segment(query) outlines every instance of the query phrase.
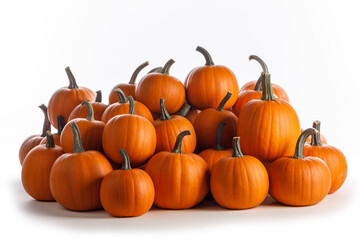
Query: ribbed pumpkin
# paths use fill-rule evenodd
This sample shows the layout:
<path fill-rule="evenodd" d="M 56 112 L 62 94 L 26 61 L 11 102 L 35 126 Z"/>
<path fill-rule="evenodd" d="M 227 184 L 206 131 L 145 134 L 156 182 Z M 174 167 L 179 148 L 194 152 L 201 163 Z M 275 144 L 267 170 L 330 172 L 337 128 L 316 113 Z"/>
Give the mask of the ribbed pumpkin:
<path fill-rule="evenodd" d="M 330 145 L 324 144 L 322 142 L 320 134 L 320 121 L 315 121 L 312 126 L 319 131 L 316 134 L 312 135 L 312 140 L 310 144 L 305 144 L 304 149 L 304 156 L 309 157 L 311 156 L 320 158 L 326 163 L 329 168 L 331 175 L 331 186 L 329 192 L 330 194 L 338 190 L 343 184 L 346 178 L 347 174 L 347 164 L 346 159 L 343 153 L 337 148 Z"/>
<path fill-rule="evenodd" d="M 197 137 L 197 142 L 198 146 L 202 149 L 211 148 L 215 147 L 216 143 L 216 134 L 218 125 L 222 122 L 226 123 L 226 126 L 224 127 L 223 134 L 222 142 L 225 148 L 232 148 L 232 138 L 237 135 L 237 129 L 238 119 L 235 114 L 228 110 L 224 110 L 224 106 L 232 95 L 229 91 L 222 100 L 219 105 L 216 109 L 209 108 L 201 111 L 198 115 L 195 120 L 194 127 Z"/>
<path fill-rule="evenodd" d="M 178 115 L 170 115 L 167 111 L 164 104 L 165 100 L 160 98 L 161 117 L 153 122 L 154 127 L 156 132 L 156 140 L 157 140 L 155 152 L 166 151 L 171 151 L 174 147 L 178 135 L 185 130 L 189 130 L 191 134 L 183 139 L 181 151 L 185 153 L 191 153 L 195 150 L 196 144 L 196 136 L 194 128 L 192 124 L 185 117 Z"/>
<path fill-rule="evenodd" d="M 92 106 L 94 114 L 94 119 L 100 121 L 105 110 L 105 109 L 109 106 L 103 103 L 102 102 L 102 94 L 101 90 L 100 90 L 96 92 L 96 97 L 95 102 L 90 102 L 90 103 Z M 77 105 L 70 114 L 68 121 L 72 120 L 76 118 L 86 118 L 88 114 L 88 111 L 87 107 L 82 104 Z"/>
<path fill-rule="evenodd" d="M 209 170 L 205 161 L 198 155 L 191 153 L 186 154 L 181 152 L 181 144 L 183 137 L 190 134 L 190 131 L 183 131 L 178 137 L 174 149 L 170 152 L 163 151 L 156 154 L 150 159 L 146 165 L 145 170 L 150 176 L 152 178 L 155 188 L 155 199 L 154 204 L 160 208 L 175 209 L 183 209 L 190 208 L 202 201 L 209 191 Z"/>
<path fill-rule="evenodd" d="M 228 68 L 224 66 L 220 65 L 215 65 L 208 51 L 203 48 L 199 46 L 195 50 L 199 52 L 204 56 L 206 61 L 205 66 L 197 67 L 191 71 L 188 75 L 185 80 L 185 85 L 186 89 L 187 97 L 189 104 L 200 110 L 210 108 L 216 109 L 219 104 L 228 91 L 232 91 L 233 95 L 224 106 L 224 109 L 230 109 L 235 103 L 239 92 L 239 88 L 236 77 L 232 71 Z"/>
<path fill-rule="evenodd" d="M 52 166 L 56 159 L 64 153 L 62 147 L 55 145 L 53 135 L 48 131 L 46 136 L 47 140 L 46 145 L 42 144 L 35 147 L 28 153 L 24 160 L 21 173 L 23 186 L 27 193 L 33 198 L 37 200 L 46 201 L 50 201 L 54 200 L 53 196 L 52 196 L 49 183 L 50 177 L 50 173 Z"/>
<path fill-rule="evenodd" d="M 255 207 L 262 203 L 268 194 L 269 182 L 267 171 L 263 164 L 257 159 L 251 156 L 242 154 L 240 147 L 240 138 L 235 136 L 233 146 L 233 152 L 232 156 L 221 159 L 213 168 L 210 184 L 211 188 L 211 192 L 216 202 L 224 208 L 235 209 L 246 209 Z"/>
<path fill-rule="evenodd" d="M 57 117 L 57 121 L 58 125 L 57 129 L 57 133 L 56 133 L 53 135 L 52 136 L 54 140 L 54 144 L 60 146 L 61 146 L 60 138 L 62 131 L 65 126 L 63 117 L 60 115 L 58 116 Z M 41 144 L 46 144 L 47 142 L 47 138 L 43 138 L 40 143 Z"/>
<path fill-rule="evenodd" d="M 145 213 L 150 209 L 154 202 L 155 192 L 154 186 L 151 178 L 146 172 L 140 169 L 131 169 L 129 157 L 124 149 L 119 149 L 123 160 L 123 164 L 122 169 L 116 170 L 105 176 L 101 184 L 100 197 L 103 208 L 111 215 L 117 217 L 130 217 L 143 215 Z"/>
<path fill-rule="evenodd" d="M 49 101 L 48 106 L 48 113 L 49 119 L 52 125 L 56 128 L 58 127 L 57 120 L 57 116 L 61 115 L 64 119 L 65 123 L 67 123 L 70 114 L 77 105 L 81 104 L 81 102 L 85 100 L 90 102 L 95 101 L 95 97 L 96 97 L 95 93 L 91 90 L 85 87 L 79 87 L 76 82 L 75 78 L 72 73 L 69 67 L 66 67 L 65 70 L 69 79 L 70 83 L 68 87 L 63 87 L 57 90 L 52 96 Z"/>
<path fill-rule="evenodd" d="M 180 80 L 173 76 L 169 75 L 169 70 L 172 65 L 175 61 L 172 59 L 170 59 L 161 70 L 161 73 L 151 73 L 146 75 L 142 78 L 137 86 L 135 91 L 136 99 L 146 105 L 150 111 L 156 113 L 160 113 L 160 109 L 159 102 L 161 98 L 166 100 L 166 107 L 167 111 L 171 114 L 175 113 L 181 108 L 184 103 L 185 99 L 185 89 L 183 84 Z"/>
<path fill-rule="evenodd" d="M 132 166 L 138 167 L 146 163 L 150 157 L 154 154 L 156 146 L 156 133 L 153 124 L 148 120 L 142 116 L 134 115 L 135 109 L 134 99 L 130 96 L 128 98 L 130 106 L 129 110 L 129 114 L 126 114 L 113 117 L 106 125 L 103 132 L 102 141 L 105 154 L 113 161 L 118 163 L 122 163 L 122 158 L 117 151 L 122 148 L 127 152 L 130 158 Z"/>
<path fill-rule="evenodd" d="M 238 135 L 240 136 L 241 146 L 244 154 L 253 156 L 259 159 L 266 165 L 278 158 L 284 156 L 293 156 L 297 139 L 300 134 L 300 126 L 298 117 L 295 111 L 289 103 L 281 99 L 275 99 L 271 86 L 270 78 L 269 74 L 263 73 L 262 75 L 263 79 L 262 98 L 253 100 L 247 103 L 240 112 L 238 122 Z"/>
<path fill-rule="evenodd" d="M 121 89 L 118 88 L 113 91 L 117 94 L 118 98 L 118 102 L 112 104 L 106 108 L 101 119 L 104 123 L 106 123 L 112 118 L 115 116 L 124 114 L 128 114 L 129 110 L 129 103 L 125 95 Z M 151 113 L 149 109 L 143 104 L 141 102 L 135 101 L 134 100 L 135 106 L 135 110 L 134 114 L 137 115 L 142 116 L 146 118 L 150 121 L 153 122 L 153 118 Z"/>
<path fill-rule="evenodd" d="M 82 105 L 86 106 L 88 110 L 88 115 L 86 119 L 82 118 L 77 118 L 72 120 L 66 124 L 61 135 L 60 141 L 65 153 L 71 153 L 74 151 L 73 132 L 72 134 L 71 124 L 75 122 L 80 130 L 80 135 L 84 149 L 87 151 L 92 150 L 103 151 L 102 144 L 102 136 L 105 125 L 103 122 L 94 119 L 94 114 L 92 106 L 88 101 L 83 101 Z"/>
<path fill-rule="evenodd" d="M 324 161 L 316 157 L 304 157 L 303 153 L 304 151 L 304 146 L 306 138 L 311 134 L 316 134 L 318 131 L 312 128 L 309 128 L 302 133 L 299 138 L 296 145 L 295 153 L 293 157 L 281 157 L 271 163 L 268 169 L 268 172 L 270 180 L 270 194 L 275 200 L 283 204 L 295 206 L 303 206 L 312 205 L 318 203 L 328 194 L 331 184 L 331 175 L 328 167 Z"/>
<path fill-rule="evenodd" d="M 193 126 L 195 121 L 195 120 L 198 115 L 201 111 L 193 107 L 186 103 L 185 103 L 181 109 L 180 109 L 178 113 L 175 114 L 182 116 L 186 118 L 190 121 Z"/>
<path fill-rule="evenodd" d="M 50 131 L 51 126 L 48 118 L 47 111 L 47 107 L 43 104 L 42 104 L 38 107 L 43 111 L 44 115 L 44 118 L 42 134 L 40 135 L 32 135 L 25 139 L 23 143 L 21 145 L 19 151 L 19 156 L 20 164 L 22 164 L 25 158 L 29 151 L 35 147 L 35 146 L 39 145 L 41 141 L 45 138 L 47 130 L 48 131 Z"/>
<path fill-rule="evenodd" d="M 117 88 L 121 89 L 125 96 L 126 97 L 131 95 L 135 100 L 136 79 L 141 70 L 145 68 L 145 67 L 149 65 L 149 63 L 150 62 L 146 61 L 136 68 L 131 77 L 129 82 L 127 83 L 121 83 L 114 86 L 110 93 L 109 98 L 109 104 L 112 104 L 118 102 L 118 97 L 115 91 Z M 158 69 L 154 69 L 151 71 L 155 71 Z"/>
<path fill-rule="evenodd" d="M 103 178 L 113 170 L 108 160 L 101 152 L 95 151 L 85 151 L 82 145 L 79 129 L 74 121 L 70 126 L 72 130 L 74 139 L 74 152 L 61 155 L 54 163 L 50 173 L 50 186 L 51 192 L 56 201 L 65 208 L 76 211 L 84 211 L 93 210 L 101 208 L 100 195 L 100 187 Z"/>

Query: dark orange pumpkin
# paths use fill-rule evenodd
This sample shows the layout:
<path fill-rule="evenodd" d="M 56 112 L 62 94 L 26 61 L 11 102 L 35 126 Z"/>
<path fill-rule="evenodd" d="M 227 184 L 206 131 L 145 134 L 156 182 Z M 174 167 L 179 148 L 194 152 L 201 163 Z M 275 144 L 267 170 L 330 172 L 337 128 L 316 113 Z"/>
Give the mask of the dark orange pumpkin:
<path fill-rule="evenodd" d="M 304 157 L 304 145 L 307 137 L 311 134 L 316 134 L 318 131 L 312 128 L 309 128 L 302 133 L 299 138 L 296 145 L 295 153 L 293 157 L 280 157 L 270 164 L 268 171 L 270 182 L 270 194 L 275 200 L 283 204 L 295 206 L 304 206 L 316 204 L 322 200 L 328 194 L 331 184 L 331 175 L 328 167 L 324 161 L 316 157 Z"/>
<path fill-rule="evenodd" d="M 47 107 L 43 104 L 42 104 L 38 107 L 43 111 L 44 115 L 44 118 L 42 134 L 40 135 L 32 135 L 25 139 L 21 146 L 20 145 L 19 153 L 19 157 L 21 166 L 25 158 L 29 151 L 35 147 L 35 146 L 39 145 L 41 141 L 45 138 L 47 130 L 48 131 L 50 131 L 51 126 L 49 121 L 47 111 Z"/>
<path fill-rule="evenodd" d="M 312 127 L 319 131 L 312 136 L 312 140 L 310 144 L 305 144 L 304 149 L 304 156 L 309 157 L 311 156 L 320 158 L 326 163 L 330 171 L 331 177 L 331 186 L 329 192 L 330 194 L 338 190 L 343 184 L 346 178 L 347 174 L 347 164 L 346 159 L 343 153 L 337 148 L 330 145 L 324 144 L 322 142 L 320 132 L 320 121 L 315 121 Z"/>
<path fill-rule="evenodd" d="M 125 96 L 126 97 L 131 95 L 135 100 L 136 79 L 141 70 L 145 68 L 145 67 L 149 65 L 149 63 L 150 62 L 146 61 L 136 68 L 131 77 L 129 83 L 126 84 L 122 83 L 118 84 L 115 86 L 113 88 L 110 93 L 109 98 L 109 104 L 112 104 L 118 102 L 118 97 L 115 91 L 118 88 L 122 90 Z M 153 69 L 152 71 L 157 71 L 157 69 Z"/>
<path fill-rule="evenodd" d="M 160 109 L 159 102 L 161 98 L 166 100 L 166 107 L 167 111 L 171 114 L 176 113 L 181 107 L 184 103 L 185 99 L 185 89 L 183 84 L 180 80 L 173 76 L 169 75 L 169 70 L 174 61 L 173 59 L 170 59 L 161 70 L 161 73 L 152 73 L 148 74 L 142 78 L 137 86 L 135 91 L 136 99 L 146 105 L 151 112 L 160 113 Z"/>
<path fill-rule="evenodd" d="M 27 154 L 24 161 L 22 166 L 22 170 L 21 174 L 23 187 L 30 196 L 37 200 L 46 201 L 50 201 L 54 200 L 50 190 L 49 179 L 50 181 L 50 173 L 52 166 L 56 159 L 64 153 L 62 147 L 55 145 L 53 135 L 48 131 L 46 136 L 47 140 L 46 145 L 42 144 L 35 147 Z"/>
<path fill-rule="evenodd" d="M 119 163 L 123 163 L 122 158 L 117 151 L 122 148 L 127 152 L 134 167 L 138 167 L 146 163 L 150 157 L 154 154 L 156 146 L 156 133 L 153 124 L 148 120 L 142 116 L 134 115 L 135 109 L 134 99 L 130 96 L 128 98 L 130 106 L 129 109 L 129 114 L 118 115 L 112 118 L 106 125 L 103 132 L 102 141 L 105 154 L 113 161 Z"/>
<path fill-rule="evenodd" d="M 266 168 L 264 166 L 259 160 L 251 156 L 242 154 L 240 147 L 240 141 L 239 137 L 234 137 L 233 152 L 232 156 L 221 159 L 213 168 L 210 184 L 211 188 L 211 192 L 216 202 L 224 208 L 235 209 L 246 209 L 256 207 L 264 201 L 268 193 L 269 187 L 269 180 Z"/>
<path fill-rule="evenodd" d="M 198 146 L 202 149 L 210 148 L 214 148 L 216 144 L 216 134 L 218 126 L 221 122 L 227 123 L 223 130 L 222 142 L 225 148 L 231 148 L 232 144 L 232 138 L 237 135 L 237 125 L 238 119 L 235 114 L 228 110 L 224 110 L 224 106 L 228 100 L 233 95 L 229 91 L 222 100 L 219 105 L 216 109 L 209 108 L 201 111 L 198 115 L 195 120 L 194 127 L 197 137 L 197 142 Z"/>
<path fill-rule="evenodd" d="M 181 109 L 180 109 L 178 113 L 175 114 L 182 116 L 186 118 L 190 121 L 193 126 L 195 121 L 195 120 L 197 116 L 201 111 L 193 107 L 186 103 L 185 103 Z"/>
<path fill-rule="evenodd" d="M 190 208 L 202 201 L 209 191 L 209 170 L 205 161 L 198 155 L 191 153 L 186 154 L 181 152 L 181 144 L 183 137 L 190 134 L 190 131 L 183 131 L 178 137 L 174 149 L 170 152 L 163 151 L 156 154 L 150 159 L 146 165 L 145 170 L 150 176 L 152 178 L 155 188 L 155 199 L 154 204 L 160 208 L 175 209 L 183 209 Z"/>
<path fill-rule="evenodd" d="M 83 101 L 82 105 L 85 105 L 88 109 L 88 117 L 85 119 L 81 118 L 77 118 L 72 120 L 66 124 L 61 135 L 60 141 L 65 153 L 70 153 L 74 151 L 74 144 L 73 139 L 74 141 L 72 130 L 70 125 L 75 122 L 80 130 L 81 138 L 83 146 L 86 151 L 91 150 L 103 151 L 102 144 L 102 136 L 105 125 L 103 122 L 94 119 L 94 114 L 92 106 L 88 101 Z"/>
<path fill-rule="evenodd" d="M 58 116 L 57 117 L 57 121 L 58 125 L 57 129 L 57 133 L 53 135 L 52 136 L 54 140 L 54 144 L 60 146 L 61 146 L 60 138 L 62 131 L 64 127 L 65 126 L 63 117 L 60 115 Z M 43 140 L 39 143 L 42 144 L 46 144 L 47 142 L 47 138 L 43 138 Z"/>
<path fill-rule="evenodd" d="M 102 179 L 100 191 L 100 197 L 103 208 L 111 215 L 117 217 L 130 217 L 143 215 L 150 209 L 154 202 L 155 192 L 154 186 L 151 178 L 146 172 L 140 169 L 131 169 L 129 157 L 124 149 L 119 149 L 123 160 L 123 165 L 121 169 L 113 171 Z"/>
<path fill-rule="evenodd" d="M 85 100 L 91 102 L 95 100 L 95 93 L 91 90 L 85 87 L 79 87 L 76 82 L 74 77 L 68 66 L 65 70 L 69 79 L 70 83 L 69 87 L 63 87 L 57 90 L 52 96 L 49 101 L 48 106 L 48 113 L 49 119 L 52 124 L 56 129 L 58 125 L 57 120 L 57 116 L 61 115 L 64 119 L 65 123 L 67 123 L 70 114 L 77 105 L 81 104 L 81 102 Z"/>
<path fill-rule="evenodd" d="M 275 99 L 271 86 L 270 74 L 262 73 L 263 80 L 262 95 L 262 99 L 255 99 L 250 101 L 244 106 L 239 115 L 238 124 L 238 135 L 240 136 L 241 146 L 244 154 L 253 156 L 257 158 L 265 164 L 283 156 L 293 156 L 297 139 L 300 134 L 300 126 L 298 117 L 295 111 L 289 103 L 281 99 Z"/>
<path fill-rule="evenodd" d="M 209 53 L 202 47 L 198 46 L 196 50 L 204 55 L 206 61 L 205 66 L 198 67 L 194 69 L 190 72 L 186 78 L 185 82 L 185 86 L 187 95 L 187 99 L 189 104 L 200 110 L 204 109 L 211 108 L 215 109 L 219 104 L 228 91 L 230 91 L 234 94 L 232 96 L 224 106 L 224 109 L 230 109 L 235 103 L 239 92 L 239 88 L 236 77 L 232 71 L 228 68 L 224 66 L 219 65 L 215 65 Z"/>

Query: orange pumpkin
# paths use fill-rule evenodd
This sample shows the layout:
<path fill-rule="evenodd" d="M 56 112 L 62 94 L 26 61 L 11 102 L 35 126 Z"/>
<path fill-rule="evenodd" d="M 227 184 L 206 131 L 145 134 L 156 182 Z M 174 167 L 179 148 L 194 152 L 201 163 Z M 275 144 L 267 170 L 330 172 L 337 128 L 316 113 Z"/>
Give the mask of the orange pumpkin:
<path fill-rule="evenodd" d="M 65 208 L 76 211 L 87 211 L 101 208 L 100 195 L 100 188 L 102 179 L 113 170 L 108 160 L 101 152 L 95 151 L 85 151 L 82 144 L 79 130 L 75 122 L 70 124 L 74 137 L 74 153 L 67 153 L 60 156 L 54 163 L 50 173 L 50 186 L 51 192 L 56 201 Z"/>
<path fill-rule="evenodd" d="M 154 202 L 155 192 L 154 186 L 151 178 L 146 172 L 140 169 L 131 169 L 129 157 L 124 149 L 119 149 L 123 160 L 123 165 L 121 169 L 113 171 L 102 179 L 100 191 L 100 197 L 103 208 L 111 215 L 117 217 L 130 217 L 143 215 L 150 209 Z"/>
<path fill-rule="evenodd" d="M 151 112 L 160 113 L 160 109 L 159 102 L 161 98 L 166 99 L 166 107 L 167 111 L 171 114 L 176 113 L 181 107 L 184 103 L 185 99 L 185 89 L 183 84 L 180 80 L 173 76 L 169 75 L 169 70 L 174 61 L 173 59 L 170 59 L 161 70 L 161 73 L 152 73 L 148 74 L 142 78 L 137 86 L 135 91 L 136 99 L 146 105 Z"/>
<path fill-rule="evenodd" d="M 114 90 L 118 97 L 118 102 L 112 104 L 106 108 L 101 119 L 104 123 L 106 123 L 112 118 L 115 116 L 119 115 L 126 114 L 129 112 L 129 103 L 125 95 L 122 90 L 118 88 Z M 149 109 L 143 104 L 141 102 L 135 101 L 135 112 L 134 114 L 145 117 L 146 118 L 150 121 L 153 122 L 153 118 L 151 113 Z"/>
<path fill-rule="evenodd" d="M 223 129 L 226 124 L 227 123 L 221 122 L 220 123 L 217 128 L 216 137 L 216 143 L 215 148 L 207 149 L 206 149 L 199 153 L 199 156 L 203 158 L 207 163 L 211 174 L 214 165 L 220 160 L 226 157 L 230 157 L 232 154 L 232 150 L 230 149 L 225 149 L 222 145 L 222 135 Z"/>
<path fill-rule="evenodd" d="M 163 151 L 156 154 L 146 163 L 145 171 L 149 174 L 153 181 L 155 189 L 155 197 L 154 204 L 160 208 L 175 209 L 183 209 L 190 208 L 202 201 L 207 194 L 209 189 L 209 170 L 205 161 L 198 155 L 191 153 L 181 153 L 181 145 L 183 137 L 190 134 L 190 131 L 184 131 L 178 135 L 178 137 L 174 149 L 170 152 Z"/>
<path fill-rule="evenodd" d="M 56 129 L 58 125 L 57 120 L 57 116 L 62 115 L 66 124 L 68 121 L 69 116 L 75 107 L 85 100 L 91 102 L 95 100 L 95 93 L 91 90 L 85 87 L 80 87 L 78 86 L 74 77 L 69 67 L 68 66 L 65 70 L 69 79 L 70 83 L 69 87 L 63 87 L 57 90 L 52 96 L 49 101 L 48 106 L 48 113 L 49 119 L 52 124 Z"/>
<path fill-rule="evenodd" d="M 239 92 L 239 88 L 236 77 L 232 71 L 228 68 L 224 66 L 220 65 L 215 65 L 209 53 L 203 47 L 197 46 L 196 51 L 200 52 L 204 56 L 206 61 L 205 66 L 198 67 L 194 69 L 190 72 L 186 78 L 185 82 L 185 86 L 187 95 L 187 99 L 190 104 L 196 108 L 201 110 L 204 109 L 211 108 L 215 109 L 221 101 L 224 95 L 230 90 L 233 94 L 233 95 L 224 106 L 224 109 L 230 109 L 235 103 Z"/>
<path fill-rule="evenodd" d="M 145 68 L 145 67 L 149 65 L 149 63 L 150 62 L 146 61 L 136 68 L 131 77 L 129 83 L 121 83 L 114 86 L 110 93 L 109 98 L 109 104 L 112 104 L 118 102 L 118 97 L 115 91 L 118 88 L 122 90 L 125 96 L 126 97 L 131 95 L 135 99 L 136 79 L 141 70 Z M 156 68 L 155 70 L 153 69 L 152 71 L 156 71 Z"/>
<path fill-rule="evenodd" d="M 94 113 L 94 119 L 100 121 L 101 121 L 103 113 L 108 106 L 107 104 L 102 103 L 102 94 L 101 90 L 100 90 L 96 92 L 96 97 L 95 102 L 90 102 L 90 103 L 92 106 Z M 70 114 L 68 120 L 68 121 L 72 120 L 76 118 L 86 118 L 88 114 L 88 111 L 87 107 L 82 104 L 77 105 Z"/>
<path fill-rule="evenodd" d="M 240 141 L 239 137 L 234 137 L 233 152 L 232 156 L 221 159 L 213 168 L 210 184 L 211 188 L 211 192 L 216 202 L 224 208 L 235 209 L 246 209 L 255 207 L 261 204 L 265 199 L 268 193 L 269 185 L 269 178 L 265 167 L 259 160 L 251 156 L 242 154 L 240 147 Z"/>
<path fill-rule="evenodd" d="M 320 133 L 320 137 L 321 141 L 323 144 L 327 144 L 327 140 L 326 139 L 322 133 Z M 311 135 L 306 139 L 306 143 L 311 143 L 312 141 L 312 135 Z M 315 121 L 313 124 L 313 128 L 315 128 Z M 304 131 L 301 127 L 301 133 Z"/>
<path fill-rule="evenodd" d="M 118 163 L 122 163 L 122 157 L 118 154 L 118 150 L 122 148 L 127 152 L 134 167 L 138 167 L 146 163 L 150 157 L 154 154 L 156 146 L 156 133 L 153 124 L 148 120 L 142 116 L 134 115 L 135 109 L 134 99 L 130 96 L 128 98 L 130 106 L 129 109 L 129 114 L 118 115 L 112 118 L 106 125 L 103 132 L 102 141 L 105 154 L 113 161 Z"/>
<path fill-rule="evenodd" d="M 263 79 L 262 98 L 253 100 L 247 103 L 240 112 L 238 122 L 238 135 L 240 136 L 241 146 L 244 154 L 253 156 L 259 159 L 265 164 L 283 156 L 293 156 L 297 139 L 300 134 L 300 126 L 298 117 L 295 111 L 289 103 L 281 99 L 275 99 L 271 86 L 270 74 L 263 73 L 262 75 Z"/>
<path fill-rule="evenodd" d="M 156 140 L 157 140 L 155 152 L 166 151 L 171 151 L 174 147 L 178 134 L 186 130 L 188 130 L 192 133 L 188 136 L 184 137 L 181 151 L 185 153 L 191 153 L 195 150 L 196 144 L 196 136 L 195 131 L 193 126 L 185 117 L 178 115 L 170 115 L 167 111 L 164 104 L 165 100 L 160 98 L 161 117 L 153 122 L 155 128 L 156 134 Z"/>
<path fill-rule="evenodd" d="M 329 192 L 330 194 L 338 190 L 343 184 L 346 178 L 347 174 L 347 164 L 346 159 L 343 153 L 337 148 L 330 145 L 324 144 L 322 142 L 320 132 L 320 121 L 315 121 L 312 127 L 319 131 L 312 136 L 312 140 L 310 144 L 305 144 L 304 149 L 304 156 L 309 157 L 311 156 L 320 158 L 326 163 L 330 171 L 331 177 L 331 186 Z"/>
<path fill-rule="evenodd" d="M 175 114 L 182 116 L 186 118 L 190 121 L 193 126 L 195 121 L 195 120 L 197 116 L 201 111 L 193 107 L 186 103 L 185 103 L 181 109 L 180 109 L 178 113 Z"/>
<path fill-rule="evenodd" d="M 58 116 L 57 117 L 57 121 L 58 125 L 57 129 L 57 133 L 53 135 L 52 136 L 54 140 L 54 144 L 60 146 L 61 146 L 60 139 L 61 134 L 64 127 L 65 126 L 63 117 L 60 115 Z M 46 144 L 47 142 L 47 138 L 43 138 L 40 143 L 41 144 Z"/>
<path fill-rule="evenodd" d="M 40 135 L 32 135 L 25 139 L 23 143 L 21 145 L 19 151 L 19 157 L 21 166 L 25 158 L 29 151 L 35 147 L 35 146 L 39 145 L 46 135 L 46 131 L 50 131 L 51 126 L 49 121 L 47 111 L 47 107 L 43 104 L 42 104 L 38 107 L 43 111 L 44 115 L 44 118 L 42 134 Z"/>
<path fill-rule="evenodd" d="M 26 192 L 32 197 L 37 200 L 46 201 L 50 201 L 54 200 L 53 196 L 52 196 L 49 183 L 50 177 L 50 173 L 52 166 L 56 159 L 64 153 L 62 147 L 55 145 L 53 135 L 48 131 L 46 136 L 47 140 L 46 145 L 42 144 L 35 147 L 28 153 L 23 163 L 21 175 L 22 177 L 22 184 Z"/>
<path fill-rule="evenodd" d="M 60 139 L 61 145 L 66 153 L 70 153 L 74 151 L 74 139 L 71 127 L 71 123 L 76 123 L 80 130 L 81 138 L 83 146 L 86 151 L 91 150 L 103 151 L 102 144 L 102 136 L 105 125 L 103 122 L 94 119 L 94 112 L 91 104 L 87 101 L 83 101 L 81 105 L 85 105 L 88 109 L 88 117 L 85 119 L 81 118 L 77 118 L 72 120 L 66 124 L 61 135 Z"/>
<path fill-rule="evenodd" d="M 232 138 L 237 135 L 237 125 L 238 119 L 235 114 L 228 110 L 224 110 L 224 106 L 228 100 L 233 95 L 229 91 L 216 109 L 209 108 L 201 111 L 198 115 L 195 120 L 194 127 L 197 137 L 198 148 L 199 147 L 203 149 L 215 147 L 216 141 L 216 134 L 218 125 L 222 122 L 227 123 L 223 130 L 222 142 L 225 148 L 231 148 L 232 144 Z"/>

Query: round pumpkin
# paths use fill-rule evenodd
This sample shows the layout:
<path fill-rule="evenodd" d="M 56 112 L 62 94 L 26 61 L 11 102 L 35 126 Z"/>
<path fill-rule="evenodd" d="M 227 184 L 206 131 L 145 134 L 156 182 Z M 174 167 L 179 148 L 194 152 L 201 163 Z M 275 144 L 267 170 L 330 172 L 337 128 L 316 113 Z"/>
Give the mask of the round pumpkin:
<path fill-rule="evenodd" d="M 199 52 L 204 56 L 206 61 L 205 66 L 201 66 L 194 69 L 188 74 L 185 80 L 185 84 L 187 97 L 188 102 L 197 109 L 204 109 L 211 108 L 215 109 L 219 104 L 228 91 L 232 91 L 233 95 L 223 107 L 228 110 L 235 104 L 239 91 L 239 87 L 236 78 L 234 74 L 230 69 L 225 66 L 219 65 L 215 65 L 208 51 L 203 48 L 199 46 L 195 50 Z"/>
<path fill-rule="evenodd" d="M 57 124 L 58 122 L 57 133 L 53 135 L 52 135 L 54 140 L 54 144 L 60 146 L 61 146 L 60 138 L 62 131 L 65 126 L 63 117 L 60 115 L 58 116 L 57 117 Z M 46 137 L 41 140 L 40 144 L 45 144 L 47 143 L 47 139 Z"/>
<path fill-rule="evenodd" d="M 178 115 L 182 116 L 186 118 L 190 121 L 193 126 L 194 124 L 195 120 L 197 116 L 201 111 L 197 109 L 196 109 L 190 105 L 186 103 L 183 106 L 176 115 Z"/>

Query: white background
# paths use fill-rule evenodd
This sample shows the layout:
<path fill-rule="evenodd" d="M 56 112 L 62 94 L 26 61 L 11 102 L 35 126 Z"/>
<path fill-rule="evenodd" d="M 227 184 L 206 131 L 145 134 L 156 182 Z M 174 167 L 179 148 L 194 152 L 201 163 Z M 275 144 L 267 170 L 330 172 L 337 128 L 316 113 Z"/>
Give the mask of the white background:
<path fill-rule="evenodd" d="M 14 238 L 61 239 L 74 236 L 89 239 L 127 239 L 137 237 L 149 239 L 220 238 L 265 239 L 359 239 L 359 170 L 359 88 L 360 18 L 359 1 L 177 1 L 0 1 L 0 29 L 1 133 L 0 141 L 2 170 L 0 176 L 1 202 L 1 235 Z M 64 69 L 68 64 L 73 71 L 79 85 L 85 85 L 95 90 L 102 89 L 106 103 L 109 91 L 116 83 L 129 81 L 133 69 L 148 59 L 151 64 L 146 70 L 162 65 L 171 57 L 176 61 L 170 72 L 182 81 L 191 69 L 204 63 L 203 57 L 195 51 L 197 44 L 207 48 L 216 63 L 230 67 L 236 75 L 240 86 L 248 81 L 257 79 L 260 73 L 260 67 L 246 58 L 251 54 L 257 54 L 267 62 L 273 81 L 285 88 L 304 128 L 310 127 L 314 119 L 322 120 L 322 131 L 329 143 L 342 149 L 348 160 L 348 177 L 343 187 L 336 193 L 328 196 L 316 206 L 297 208 L 281 206 L 268 199 L 259 207 L 244 211 L 231 211 L 223 209 L 208 201 L 191 210 L 178 211 L 152 210 L 145 215 L 137 218 L 116 219 L 110 217 L 103 211 L 80 213 L 66 211 L 56 203 L 46 203 L 33 201 L 23 190 L 20 179 L 21 169 L 17 155 L 20 144 L 29 135 L 41 132 L 43 115 L 37 106 L 47 102 L 52 93 L 60 87 L 69 85 Z"/>

